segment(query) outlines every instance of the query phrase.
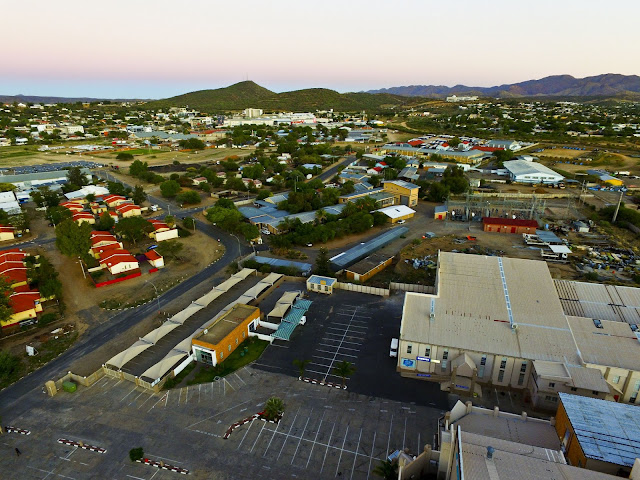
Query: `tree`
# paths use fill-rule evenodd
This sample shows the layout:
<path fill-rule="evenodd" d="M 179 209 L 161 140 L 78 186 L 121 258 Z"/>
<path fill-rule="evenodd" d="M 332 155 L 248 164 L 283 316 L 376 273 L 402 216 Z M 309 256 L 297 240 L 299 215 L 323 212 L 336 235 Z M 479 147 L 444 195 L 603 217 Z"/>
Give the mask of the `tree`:
<path fill-rule="evenodd" d="M 135 244 L 153 230 L 153 226 L 145 219 L 139 216 L 134 216 L 121 219 L 115 227 L 115 232 L 117 233 L 127 240 Z"/>
<path fill-rule="evenodd" d="M 271 397 L 266 401 L 263 416 L 268 420 L 275 420 L 282 416 L 284 411 L 285 407 L 283 400 L 277 397 Z"/>
<path fill-rule="evenodd" d="M 446 142 L 451 146 L 449 147 L 456 149 L 460 143 L 462 143 L 459 137 L 454 137 Z"/>
<path fill-rule="evenodd" d="M 137 447 L 139 448 L 134 448 L 130 450 L 129 455 L 131 462 L 135 462 L 144 458 L 144 451 L 142 447 Z"/>
<path fill-rule="evenodd" d="M 244 236 L 246 241 L 249 242 L 259 237 L 260 233 L 258 227 L 254 225 L 247 223 L 240 223 L 239 232 Z"/>
<path fill-rule="evenodd" d="M 513 151 L 509 149 L 505 149 L 507 150 L 497 150 L 493 152 L 493 155 L 496 159 L 496 164 L 501 167 L 502 167 L 504 162 L 512 159 L 515 155 Z"/>
<path fill-rule="evenodd" d="M 17 187 L 14 185 L 10 183 L 4 183 L 0 182 L 0 192 L 14 191 Z"/>
<path fill-rule="evenodd" d="M 121 183 L 117 182 L 109 182 L 111 181 L 107 182 L 107 190 L 108 188 L 110 194 L 125 196 L 127 196 L 128 192 L 128 191 L 125 186 Z"/>
<path fill-rule="evenodd" d="M 333 272 L 331 271 L 328 250 L 322 246 L 319 250 L 318 255 L 315 262 L 315 273 L 322 276 L 330 276 Z"/>
<path fill-rule="evenodd" d="M 307 365 L 311 361 L 307 359 L 293 359 L 293 364 L 298 368 L 299 372 L 299 377 L 302 378 L 304 377 L 304 373 Z"/>
<path fill-rule="evenodd" d="M 397 480 L 398 476 L 398 464 L 388 460 L 380 461 L 373 471 L 374 475 L 380 476 L 385 480 Z"/>
<path fill-rule="evenodd" d="M 85 198 L 87 201 L 87 202 L 91 203 L 95 202 L 96 198 L 95 194 L 91 193 L 90 193 L 86 195 Z"/>
<path fill-rule="evenodd" d="M 190 139 L 180 140 L 179 143 L 180 148 L 184 149 L 201 150 L 205 148 L 205 145 L 203 141 L 197 138 L 188 138 Z M 187 128 L 187 135 L 189 132 Z"/>
<path fill-rule="evenodd" d="M 72 167 L 68 169 L 67 178 L 67 183 L 80 187 L 84 186 L 88 184 L 87 178 L 80 167 Z"/>
<path fill-rule="evenodd" d="M 196 191 L 190 190 L 177 194 L 176 199 L 177 201 L 183 204 L 195 204 L 200 203 L 201 199 L 199 194 Z"/>
<path fill-rule="evenodd" d="M 40 207 L 46 206 L 47 207 L 53 207 L 58 205 L 60 198 L 57 192 L 50 190 L 48 186 L 43 186 L 45 187 L 40 187 L 36 190 L 31 192 L 31 197 L 36 204 Z"/>
<path fill-rule="evenodd" d="M 183 218 L 183 226 L 187 229 L 195 230 L 195 226 L 196 226 L 195 220 L 191 217 L 187 217 L 189 216 Z"/>
<path fill-rule="evenodd" d="M 148 170 L 148 162 L 143 162 L 139 160 L 134 160 L 130 166 L 129 170 L 129 174 L 135 177 L 139 177 L 145 174 Z M 133 159 L 133 156 L 130 157 Z"/>
<path fill-rule="evenodd" d="M 63 221 L 72 217 L 72 212 L 68 209 L 64 207 L 59 206 L 55 206 L 47 209 L 45 215 L 46 218 L 52 222 L 55 226 L 59 225 Z"/>
<path fill-rule="evenodd" d="M 272 193 L 268 190 L 261 190 L 258 194 L 256 198 L 258 200 L 262 200 L 271 196 L 272 196 Z"/>
<path fill-rule="evenodd" d="M 166 258 L 173 259 L 181 259 L 180 253 L 183 247 L 183 244 L 177 240 L 173 239 L 161 242 L 156 249 L 159 254 Z"/>
<path fill-rule="evenodd" d="M 111 215 L 107 212 L 103 212 L 95 226 L 96 230 L 103 231 L 109 231 L 115 226 L 115 221 Z"/>
<path fill-rule="evenodd" d="M 7 381 L 11 381 L 17 374 L 21 367 L 21 363 L 19 357 L 13 355 L 8 351 L 2 350 L 0 353 L 0 384 L 1 384 Z"/>
<path fill-rule="evenodd" d="M 346 378 L 352 375 L 356 371 L 355 366 L 351 363 L 347 361 L 342 361 L 337 363 L 333 369 L 333 374 L 342 378 L 342 387 L 345 388 Z"/>
<path fill-rule="evenodd" d="M 132 199 L 135 204 L 140 205 L 145 201 L 147 200 L 147 195 L 141 185 L 136 185 L 131 196 Z"/>
<path fill-rule="evenodd" d="M 28 268 L 27 273 L 30 283 L 38 289 L 43 298 L 49 298 L 54 297 L 61 301 L 62 295 L 62 284 L 58 277 L 58 273 L 49 260 L 44 255 L 40 255 L 38 262 L 39 266 L 37 267 L 33 266 Z"/>
<path fill-rule="evenodd" d="M 86 256 L 91 248 L 90 235 L 92 227 L 89 223 L 83 222 L 79 225 L 71 219 L 66 219 L 56 226 L 56 245 L 63 254 L 71 257 Z"/>
<path fill-rule="evenodd" d="M 117 154 L 116 159 L 116 160 L 123 161 L 129 161 L 134 159 L 134 155 L 128 152 L 121 152 Z"/>
<path fill-rule="evenodd" d="M 13 313 L 9 300 L 10 300 L 10 296 L 13 292 L 12 284 L 8 277 L 0 274 L 0 321 L 6 321 L 10 319 Z M 2 366 L 0 361 L 0 377 L 2 377 Z"/>
<path fill-rule="evenodd" d="M 173 180 L 169 180 L 160 184 L 160 188 L 162 196 L 168 198 L 173 198 L 179 193 L 181 189 L 180 185 L 177 181 Z"/>

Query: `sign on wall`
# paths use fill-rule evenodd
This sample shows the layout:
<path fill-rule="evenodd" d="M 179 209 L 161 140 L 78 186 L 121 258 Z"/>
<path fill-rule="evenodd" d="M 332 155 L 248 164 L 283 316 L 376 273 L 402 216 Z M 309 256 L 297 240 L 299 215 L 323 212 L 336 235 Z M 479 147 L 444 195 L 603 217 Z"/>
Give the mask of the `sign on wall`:
<path fill-rule="evenodd" d="M 416 361 L 412 359 L 406 358 L 402 358 L 401 360 L 403 368 L 416 368 Z"/>

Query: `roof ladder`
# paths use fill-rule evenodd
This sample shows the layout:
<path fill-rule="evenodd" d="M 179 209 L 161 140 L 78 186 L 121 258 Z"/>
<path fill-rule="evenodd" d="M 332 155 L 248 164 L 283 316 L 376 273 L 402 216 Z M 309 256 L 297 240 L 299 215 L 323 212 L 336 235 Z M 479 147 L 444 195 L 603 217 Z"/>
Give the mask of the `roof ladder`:
<path fill-rule="evenodd" d="M 514 329 L 514 324 L 512 310 L 510 302 L 510 299 L 507 286 L 504 272 L 503 261 L 501 257 L 498 257 L 498 261 L 501 279 L 505 298 L 509 321 L 511 328 Z"/>

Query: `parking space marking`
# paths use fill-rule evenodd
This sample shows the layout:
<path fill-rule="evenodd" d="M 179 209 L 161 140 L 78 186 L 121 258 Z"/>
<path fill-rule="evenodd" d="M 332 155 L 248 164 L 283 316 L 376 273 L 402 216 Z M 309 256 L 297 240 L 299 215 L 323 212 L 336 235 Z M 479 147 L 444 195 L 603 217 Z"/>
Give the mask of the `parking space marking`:
<path fill-rule="evenodd" d="M 242 379 L 235 371 L 234 374 L 242 383 L 242 384 L 246 385 L 246 382 L 243 380 Z"/>
<path fill-rule="evenodd" d="M 340 353 L 340 355 L 349 357 L 353 358 L 357 358 L 357 356 L 355 355 Z M 324 353 L 334 353 L 333 351 L 321 350 L 322 349 L 317 349 L 315 350 Z M 326 358 L 324 357 L 318 357 L 321 358 Z M 312 356 L 315 357 L 317 356 Z"/>
<path fill-rule="evenodd" d="M 340 453 L 337 464 L 336 468 L 336 472 L 335 476 L 338 476 L 338 473 L 340 465 L 341 458 L 344 451 L 344 448 L 349 429 L 349 425 L 347 425 L 347 427 L 343 441 L 342 448 L 340 449 Z"/>
<path fill-rule="evenodd" d="M 132 393 L 137 389 L 137 384 L 126 396 L 121 399 L 121 403 L 123 401 Z"/>
<path fill-rule="evenodd" d="M 358 458 L 358 452 L 362 434 L 362 429 L 361 427 L 358 440 L 357 445 L 355 450 L 356 454 L 354 457 L 354 460 L 351 473 L 350 479 L 354 478 L 353 477 L 356 462 Z"/>
<path fill-rule="evenodd" d="M 73 477 L 69 477 L 61 474 L 55 473 L 53 469 L 50 471 L 43 470 L 35 467 L 29 466 L 26 467 L 29 468 L 48 474 L 41 480 L 45 480 L 50 475 L 56 475 L 60 477 L 72 480 L 77 480 Z"/>
<path fill-rule="evenodd" d="M 263 425 L 250 450 L 250 453 L 252 453 L 258 441 L 262 434 L 262 432 L 267 424 L 267 422 L 263 422 L 262 421 Z"/>
<path fill-rule="evenodd" d="M 323 420 L 327 410 L 324 410 L 324 411 L 317 429 L 315 437 L 311 447 L 308 459 L 305 468 L 308 468 L 310 460 L 312 456 L 314 447 L 317 442 L 318 437 L 322 426 Z"/>
<path fill-rule="evenodd" d="M 347 335 L 343 335 L 341 340 L 336 340 L 328 338 L 323 338 L 323 340 L 331 342 L 339 342 L 338 349 L 339 349 L 341 344 L 346 343 L 356 345 L 361 345 L 364 343 L 360 342 L 355 342 L 344 340 L 344 338 L 348 338 L 348 336 Z"/>
<path fill-rule="evenodd" d="M 371 452 L 369 456 L 370 458 L 369 465 L 367 473 L 367 479 L 368 479 L 370 475 L 372 462 L 373 458 L 373 455 L 375 447 L 375 443 L 376 439 L 377 431 L 374 431 L 374 433 L 372 445 Z"/>
<path fill-rule="evenodd" d="M 390 454 L 389 453 L 390 442 L 392 429 L 393 423 L 393 417 L 394 415 L 392 413 L 391 417 L 389 431 L 388 441 L 386 451 L 386 455 Z"/>
<path fill-rule="evenodd" d="M 246 401 L 231 407 L 227 409 L 212 416 L 206 418 L 190 425 L 185 428 L 190 429 L 195 426 L 208 420 L 210 420 L 222 414 L 239 407 L 244 405 L 250 402 L 252 400 L 246 400 Z"/>
<path fill-rule="evenodd" d="M 326 445 L 326 449 L 325 454 L 323 458 L 322 467 L 321 465 L 320 473 L 322 473 L 326 459 L 327 454 L 329 449 L 329 447 L 334 429 L 335 427 L 335 423 L 333 423 L 332 429 L 330 435 L 330 436 Z"/>
<path fill-rule="evenodd" d="M 145 393 L 144 389 L 142 392 L 129 403 L 128 406 L 130 406 L 138 400 L 138 398 L 144 394 L 145 394 Z"/>
<path fill-rule="evenodd" d="M 277 430 L 282 422 L 281 420 L 276 426 L 276 427 L 273 431 L 272 437 L 271 438 L 263 455 L 263 457 L 266 457 L 266 455 L 274 438 L 277 431 Z"/>
<path fill-rule="evenodd" d="M 105 390 L 102 394 L 102 395 L 106 395 L 108 393 L 113 389 L 119 385 L 123 380 L 124 379 L 119 379 L 119 381 L 110 388 Z"/>
<path fill-rule="evenodd" d="M 304 433 L 308 424 L 310 419 L 313 412 L 313 407 L 310 412 L 302 432 L 297 446 L 291 461 L 291 465 L 292 465 L 300 445 L 304 436 Z"/>
<path fill-rule="evenodd" d="M 237 451 L 241 446 L 249 432 L 251 428 L 254 423 L 254 421 L 250 421 L 249 424 L 249 426 L 245 432 L 245 433 L 237 447 Z"/>
<path fill-rule="evenodd" d="M 334 355 L 328 372 L 325 374 L 324 381 L 326 381 L 330 371 L 331 371 L 334 363 L 336 359 L 338 352 L 340 349 L 343 343 L 352 343 L 354 342 L 349 342 L 345 340 L 346 336 L 346 331 L 345 333 L 337 346 L 337 349 L 335 354 Z M 358 310 L 358 308 L 356 307 L 350 319 L 350 325 L 353 320 Z"/>
<path fill-rule="evenodd" d="M 298 415 L 299 409 L 298 407 L 298 410 L 290 427 L 289 431 L 286 435 L 285 439 L 278 455 L 276 459 L 276 461 L 278 461 L 280 457 L 288 439 L 290 435 Z"/>
<path fill-rule="evenodd" d="M 406 431 L 407 421 L 407 417 L 405 417 L 404 428 L 403 432 L 403 436 L 402 449 L 404 449 L 406 444 Z"/>
<path fill-rule="evenodd" d="M 356 352 L 360 351 L 360 349 L 358 349 L 347 347 L 341 347 L 341 350 L 355 351 Z M 328 344 L 320 343 L 319 345 L 325 346 L 327 347 L 334 348 L 337 346 Z"/>

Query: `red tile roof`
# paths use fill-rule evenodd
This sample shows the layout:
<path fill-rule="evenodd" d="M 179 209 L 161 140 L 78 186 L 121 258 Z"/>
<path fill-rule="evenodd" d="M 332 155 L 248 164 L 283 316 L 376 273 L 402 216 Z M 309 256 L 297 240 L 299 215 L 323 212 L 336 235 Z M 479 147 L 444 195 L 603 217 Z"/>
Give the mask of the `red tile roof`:
<path fill-rule="evenodd" d="M 77 212 L 72 214 L 72 219 L 75 221 L 79 219 L 85 218 L 88 219 L 92 219 L 96 220 L 93 214 L 89 212 Z"/>
<path fill-rule="evenodd" d="M 115 208 L 116 211 L 122 214 L 132 210 L 140 210 L 140 206 L 134 204 L 130 204 L 128 203 L 126 204 L 122 204 L 116 207 Z"/>
<path fill-rule="evenodd" d="M 112 234 L 107 232 L 92 232 L 91 235 L 91 242 L 94 246 L 99 243 L 104 242 L 117 242 L 117 241 L 116 237 Z"/>
<path fill-rule="evenodd" d="M 19 283 L 27 281 L 27 269 L 23 262 L 19 261 L 6 261 L 0 265 L 0 276 L 4 276 L 8 279 L 10 283 Z"/>
<path fill-rule="evenodd" d="M 95 253 L 96 253 L 101 256 L 104 252 L 106 252 L 114 250 L 120 249 L 123 247 L 117 242 L 113 242 L 115 243 L 111 243 L 104 245 L 93 247 L 90 249 Z"/>
<path fill-rule="evenodd" d="M 158 220 L 149 219 L 151 220 L 147 220 L 153 225 L 155 231 L 162 230 L 169 230 L 170 228 L 166 223 Z"/>
<path fill-rule="evenodd" d="M 41 294 L 36 290 L 31 291 L 25 291 L 13 293 L 9 298 L 9 304 L 15 314 L 30 310 L 35 308 L 37 302 L 41 302 Z"/>
<path fill-rule="evenodd" d="M 529 227 L 538 228 L 538 222 L 534 220 L 513 219 L 505 218 L 483 217 L 483 224 L 495 225 L 514 226 L 524 226 Z"/>
<path fill-rule="evenodd" d="M 115 201 L 122 200 L 126 200 L 126 198 L 122 196 L 118 195 L 110 194 L 105 196 L 104 195 L 103 200 L 107 203 L 109 203 Z"/>
<path fill-rule="evenodd" d="M 410 145 L 414 147 L 424 144 L 424 141 L 420 140 L 413 140 L 406 142 Z"/>
<path fill-rule="evenodd" d="M 0 233 L 11 232 L 13 232 L 15 229 L 16 228 L 11 226 L 5 225 L 1 226 L 0 227 Z"/>
<path fill-rule="evenodd" d="M 131 255 L 129 251 L 122 249 L 115 249 L 102 253 L 100 256 L 100 264 L 106 264 L 107 266 L 111 266 L 116 265 L 120 263 L 126 262 L 137 263 L 136 258 Z"/>
<path fill-rule="evenodd" d="M 163 258 L 162 256 L 158 254 L 155 250 L 151 250 L 146 252 L 145 251 L 145 256 L 150 260 L 157 260 Z"/>
<path fill-rule="evenodd" d="M 505 150 L 502 148 L 498 148 L 482 146 L 475 146 L 471 149 L 474 150 L 475 150 L 487 152 L 493 152 L 499 150 Z"/>
<path fill-rule="evenodd" d="M 28 256 L 26 252 L 24 252 L 19 249 L 10 249 L 12 250 L 7 250 L 0 252 L 0 264 L 9 261 L 21 261 L 27 256 Z"/>

